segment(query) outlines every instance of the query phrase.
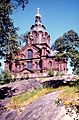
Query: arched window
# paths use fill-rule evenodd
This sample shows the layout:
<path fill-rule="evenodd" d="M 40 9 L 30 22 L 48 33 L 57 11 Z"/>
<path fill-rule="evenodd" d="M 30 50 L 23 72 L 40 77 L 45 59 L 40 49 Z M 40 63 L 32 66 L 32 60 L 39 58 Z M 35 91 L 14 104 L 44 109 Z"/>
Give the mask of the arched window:
<path fill-rule="evenodd" d="M 22 71 L 25 67 L 25 64 L 23 62 L 22 65 Z"/>
<path fill-rule="evenodd" d="M 36 35 L 35 33 L 33 37 L 34 38 L 34 42 L 36 45 Z"/>
<path fill-rule="evenodd" d="M 33 34 L 34 44 L 36 44 L 36 39 L 38 35 L 36 31 L 34 31 Z"/>
<path fill-rule="evenodd" d="M 52 68 L 52 61 L 49 61 L 49 68 Z"/>
<path fill-rule="evenodd" d="M 39 34 L 39 43 L 42 43 L 42 34 Z"/>
<path fill-rule="evenodd" d="M 28 51 L 28 59 L 34 58 L 33 57 L 33 52 L 30 48 Z"/>
<path fill-rule="evenodd" d="M 42 60 L 40 60 L 39 63 L 39 67 L 42 68 L 43 68 Z"/>

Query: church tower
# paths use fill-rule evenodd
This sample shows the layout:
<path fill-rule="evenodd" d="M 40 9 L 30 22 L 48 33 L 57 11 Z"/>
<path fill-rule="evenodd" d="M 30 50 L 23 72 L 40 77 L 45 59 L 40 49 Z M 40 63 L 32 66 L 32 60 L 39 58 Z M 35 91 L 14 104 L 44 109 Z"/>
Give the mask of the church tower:
<path fill-rule="evenodd" d="M 49 46 L 50 46 L 50 35 L 46 32 L 46 28 L 45 27 L 42 23 L 42 19 L 41 21 L 42 17 L 40 13 L 39 8 L 37 8 L 37 12 L 35 16 L 35 21 L 34 25 L 31 26 L 30 31 L 31 39 L 32 37 L 33 41 L 32 43 L 37 45 L 41 45 L 45 43 L 46 44 Z"/>

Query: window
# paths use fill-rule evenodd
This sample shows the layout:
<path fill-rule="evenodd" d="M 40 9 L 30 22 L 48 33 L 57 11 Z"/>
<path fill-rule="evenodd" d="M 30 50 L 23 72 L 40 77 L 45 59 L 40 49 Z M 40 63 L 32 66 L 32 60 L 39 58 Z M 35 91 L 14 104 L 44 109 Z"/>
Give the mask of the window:
<path fill-rule="evenodd" d="M 24 63 L 22 63 L 22 69 L 26 68 L 25 67 Z"/>
<path fill-rule="evenodd" d="M 43 67 L 42 64 L 42 60 L 40 60 L 39 63 L 39 67 L 42 68 Z"/>
<path fill-rule="evenodd" d="M 31 70 L 32 68 L 32 63 L 33 62 L 29 61 L 27 63 L 27 68 Z"/>
<path fill-rule="evenodd" d="M 42 43 L 42 34 L 39 34 L 39 43 Z"/>
<path fill-rule="evenodd" d="M 31 59 L 33 56 L 33 52 L 30 48 L 30 50 L 28 50 L 28 59 Z"/>
<path fill-rule="evenodd" d="M 52 61 L 49 61 L 49 68 L 52 68 Z"/>
<path fill-rule="evenodd" d="M 34 34 L 33 38 L 34 36 L 34 43 L 36 43 L 36 34 Z"/>
<path fill-rule="evenodd" d="M 46 49 L 44 49 L 44 56 L 46 53 Z"/>
<path fill-rule="evenodd" d="M 36 69 L 38 69 L 38 63 L 36 61 Z"/>

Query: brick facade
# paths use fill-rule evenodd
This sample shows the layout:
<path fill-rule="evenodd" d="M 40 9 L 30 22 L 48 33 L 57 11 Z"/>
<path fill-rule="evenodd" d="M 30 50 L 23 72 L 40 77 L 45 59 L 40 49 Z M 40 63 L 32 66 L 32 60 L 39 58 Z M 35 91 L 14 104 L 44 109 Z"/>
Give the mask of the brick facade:
<path fill-rule="evenodd" d="M 15 54 L 14 58 L 11 65 L 12 65 L 11 70 L 11 71 L 15 76 L 22 77 L 26 76 L 28 74 L 33 77 L 34 75 L 34 77 L 39 76 L 42 74 L 43 75 L 47 75 L 47 71 L 50 69 L 54 70 L 55 71 L 60 71 L 64 73 L 68 72 L 67 71 L 67 61 L 63 59 L 62 59 L 59 61 L 56 60 L 55 55 L 51 54 L 50 43 L 50 36 L 46 31 L 46 29 L 44 25 L 42 25 L 41 18 L 41 16 L 39 12 L 39 8 L 37 11 L 37 13 L 35 17 L 35 24 L 31 27 L 29 32 L 28 35 L 25 36 L 25 38 L 27 42 L 27 44 L 20 50 L 19 50 L 17 54 Z M 5 69 L 8 70 L 10 65 L 9 61 L 6 61 L 5 65 Z"/>

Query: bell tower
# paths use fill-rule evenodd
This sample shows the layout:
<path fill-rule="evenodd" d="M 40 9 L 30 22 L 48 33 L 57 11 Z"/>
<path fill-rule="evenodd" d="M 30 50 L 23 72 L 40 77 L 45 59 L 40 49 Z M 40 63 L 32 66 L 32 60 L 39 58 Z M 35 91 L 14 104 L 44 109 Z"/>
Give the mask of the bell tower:
<path fill-rule="evenodd" d="M 46 29 L 44 25 L 42 23 L 42 19 L 41 21 L 42 17 L 40 13 L 40 8 L 37 8 L 37 11 L 35 17 L 35 21 L 34 25 L 31 26 L 30 31 L 30 32 L 33 36 L 34 44 L 38 44 L 47 43 L 50 47 L 50 37 L 46 31 Z"/>

